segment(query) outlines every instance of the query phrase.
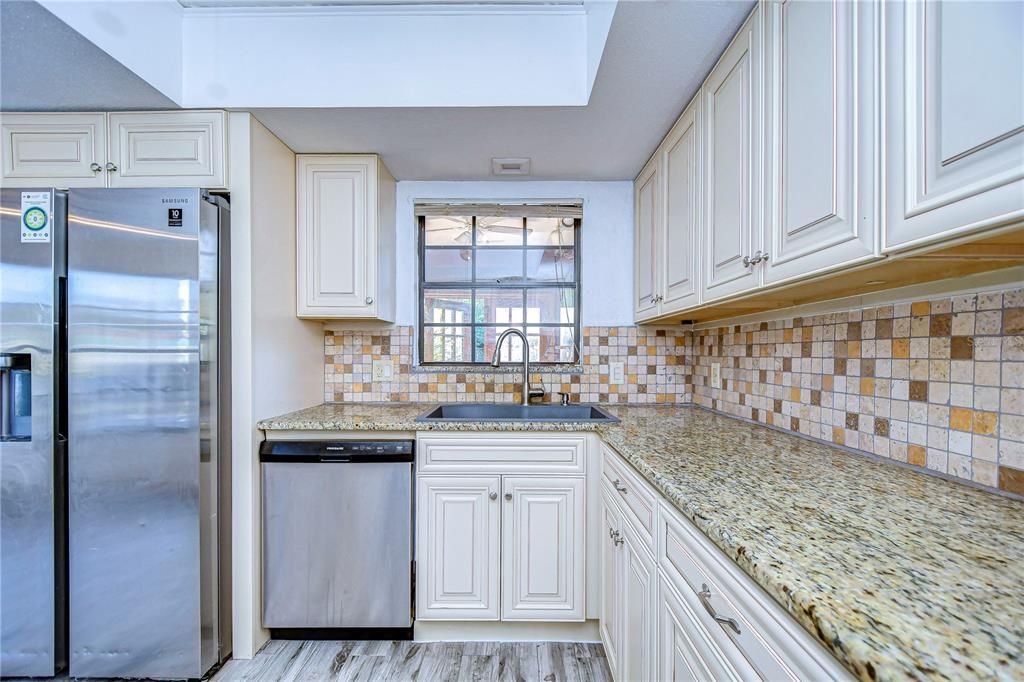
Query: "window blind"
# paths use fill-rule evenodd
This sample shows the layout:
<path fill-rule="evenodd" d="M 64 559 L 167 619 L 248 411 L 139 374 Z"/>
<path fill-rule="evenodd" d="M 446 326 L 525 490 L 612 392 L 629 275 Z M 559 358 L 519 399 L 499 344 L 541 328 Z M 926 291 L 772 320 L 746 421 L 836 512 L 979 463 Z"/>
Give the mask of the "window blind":
<path fill-rule="evenodd" d="M 582 202 L 537 202 L 489 203 L 463 202 L 416 202 L 415 207 L 415 215 L 428 217 L 449 216 L 526 217 L 583 218 Z"/>

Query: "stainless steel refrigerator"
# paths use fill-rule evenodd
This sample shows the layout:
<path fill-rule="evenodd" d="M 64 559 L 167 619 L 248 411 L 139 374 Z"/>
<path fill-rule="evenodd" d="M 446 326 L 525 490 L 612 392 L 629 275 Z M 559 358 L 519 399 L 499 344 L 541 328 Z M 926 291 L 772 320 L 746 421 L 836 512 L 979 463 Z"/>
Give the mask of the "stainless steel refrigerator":
<path fill-rule="evenodd" d="M 227 238 L 229 213 L 227 201 L 199 189 L 1 190 L 0 195 L 0 481 L 0 676 L 48 676 L 64 670 L 72 677 L 199 678 L 230 651 L 229 573 L 229 505 Z"/>

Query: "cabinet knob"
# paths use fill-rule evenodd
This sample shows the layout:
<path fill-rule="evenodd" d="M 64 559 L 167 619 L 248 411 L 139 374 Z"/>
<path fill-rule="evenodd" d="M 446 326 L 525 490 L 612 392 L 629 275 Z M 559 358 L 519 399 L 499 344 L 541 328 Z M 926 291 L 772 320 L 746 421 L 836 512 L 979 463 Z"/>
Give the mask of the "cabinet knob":
<path fill-rule="evenodd" d="M 767 252 L 763 252 L 759 250 L 751 257 L 743 256 L 743 263 L 746 268 L 760 263 L 769 261 Z"/>
<path fill-rule="evenodd" d="M 108 172 L 116 172 L 118 169 L 117 165 L 112 162 L 107 162 L 105 167 Z"/>
<path fill-rule="evenodd" d="M 103 169 L 101 165 L 93 161 L 90 165 L 90 170 L 95 173 L 99 172 Z"/>
<path fill-rule="evenodd" d="M 491 492 L 489 496 L 492 501 L 497 499 L 498 495 L 497 492 Z"/>
<path fill-rule="evenodd" d="M 615 479 L 612 483 L 615 490 L 622 494 L 626 494 L 627 488 L 621 485 L 620 479 Z"/>
<path fill-rule="evenodd" d="M 365 298 L 365 302 L 367 305 L 371 305 L 372 304 L 374 300 L 373 297 L 368 296 L 368 297 Z"/>
<path fill-rule="evenodd" d="M 512 493 L 508 492 L 504 495 L 506 501 L 512 501 L 513 497 Z"/>

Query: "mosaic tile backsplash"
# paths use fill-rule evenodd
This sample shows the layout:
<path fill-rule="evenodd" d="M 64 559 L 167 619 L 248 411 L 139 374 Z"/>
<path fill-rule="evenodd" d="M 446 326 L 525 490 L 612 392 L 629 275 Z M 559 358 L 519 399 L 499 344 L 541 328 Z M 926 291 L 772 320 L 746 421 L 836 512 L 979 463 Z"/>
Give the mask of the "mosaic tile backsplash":
<path fill-rule="evenodd" d="M 1024 494 L 1024 289 L 876 307 L 853 311 L 703 330 L 693 333 L 690 372 L 694 402 L 699 405 L 1018 494 Z M 721 363 L 722 388 L 711 388 L 712 363 Z"/>
<path fill-rule="evenodd" d="M 414 367 L 415 329 L 406 325 L 380 331 L 327 331 L 325 337 L 325 400 L 330 401 L 510 402 L 519 400 L 522 380 L 519 363 L 508 363 L 502 371 L 475 371 L 467 367 L 424 368 Z M 569 371 L 531 371 L 531 386 L 546 389 L 545 401 L 558 402 L 560 392 L 568 393 L 572 402 L 652 404 L 681 404 L 691 402 L 684 359 L 686 335 L 682 330 L 647 327 L 588 327 L 583 329 L 582 365 Z M 393 376 L 390 381 L 373 382 L 372 365 L 374 360 L 390 362 Z M 625 383 L 611 383 L 611 365 L 614 361 L 624 363 Z"/>
<path fill-rule="evenodd" d="M 652 327 L 584 327 L 581 367 L 569 371 L 532 373 L 531 382 L 548 390 L 544 400 L 557 401 L 559 391 L 569 393 L 573 402 L 652 404 L 695 404 L 1024 496 L 1024 288 L 1010 291 L 969 295 L 693 331 Z M 508 402 L 518 400 L 522 382 L 518 373 L 414 367 L 415 328 L 406 326 L 380 331 L 327 331 L 325 338 L 325 400 L 330 401 Z M 372 381 L 373 359 L 391 363 L 393 378 L 389 382 Z M 612 362 L 625 363 L 625 383 L 611 383 Z M 721 363 L 721 388 L 711 387 L 712 363 Z"/>

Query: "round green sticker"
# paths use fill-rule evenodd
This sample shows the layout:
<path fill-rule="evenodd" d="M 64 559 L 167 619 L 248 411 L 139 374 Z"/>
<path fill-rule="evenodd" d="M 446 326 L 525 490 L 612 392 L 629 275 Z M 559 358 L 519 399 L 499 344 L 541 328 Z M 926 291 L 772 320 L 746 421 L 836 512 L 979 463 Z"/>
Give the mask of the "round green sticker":
<path fill-rule="evenodd" d="M 33 231 L 38 231 L 44 229 L 47 223 L 47 216 L 45 211 L 39 207 L 31 207 L 23 214 L 23 222 L 26 228 Z"/>

